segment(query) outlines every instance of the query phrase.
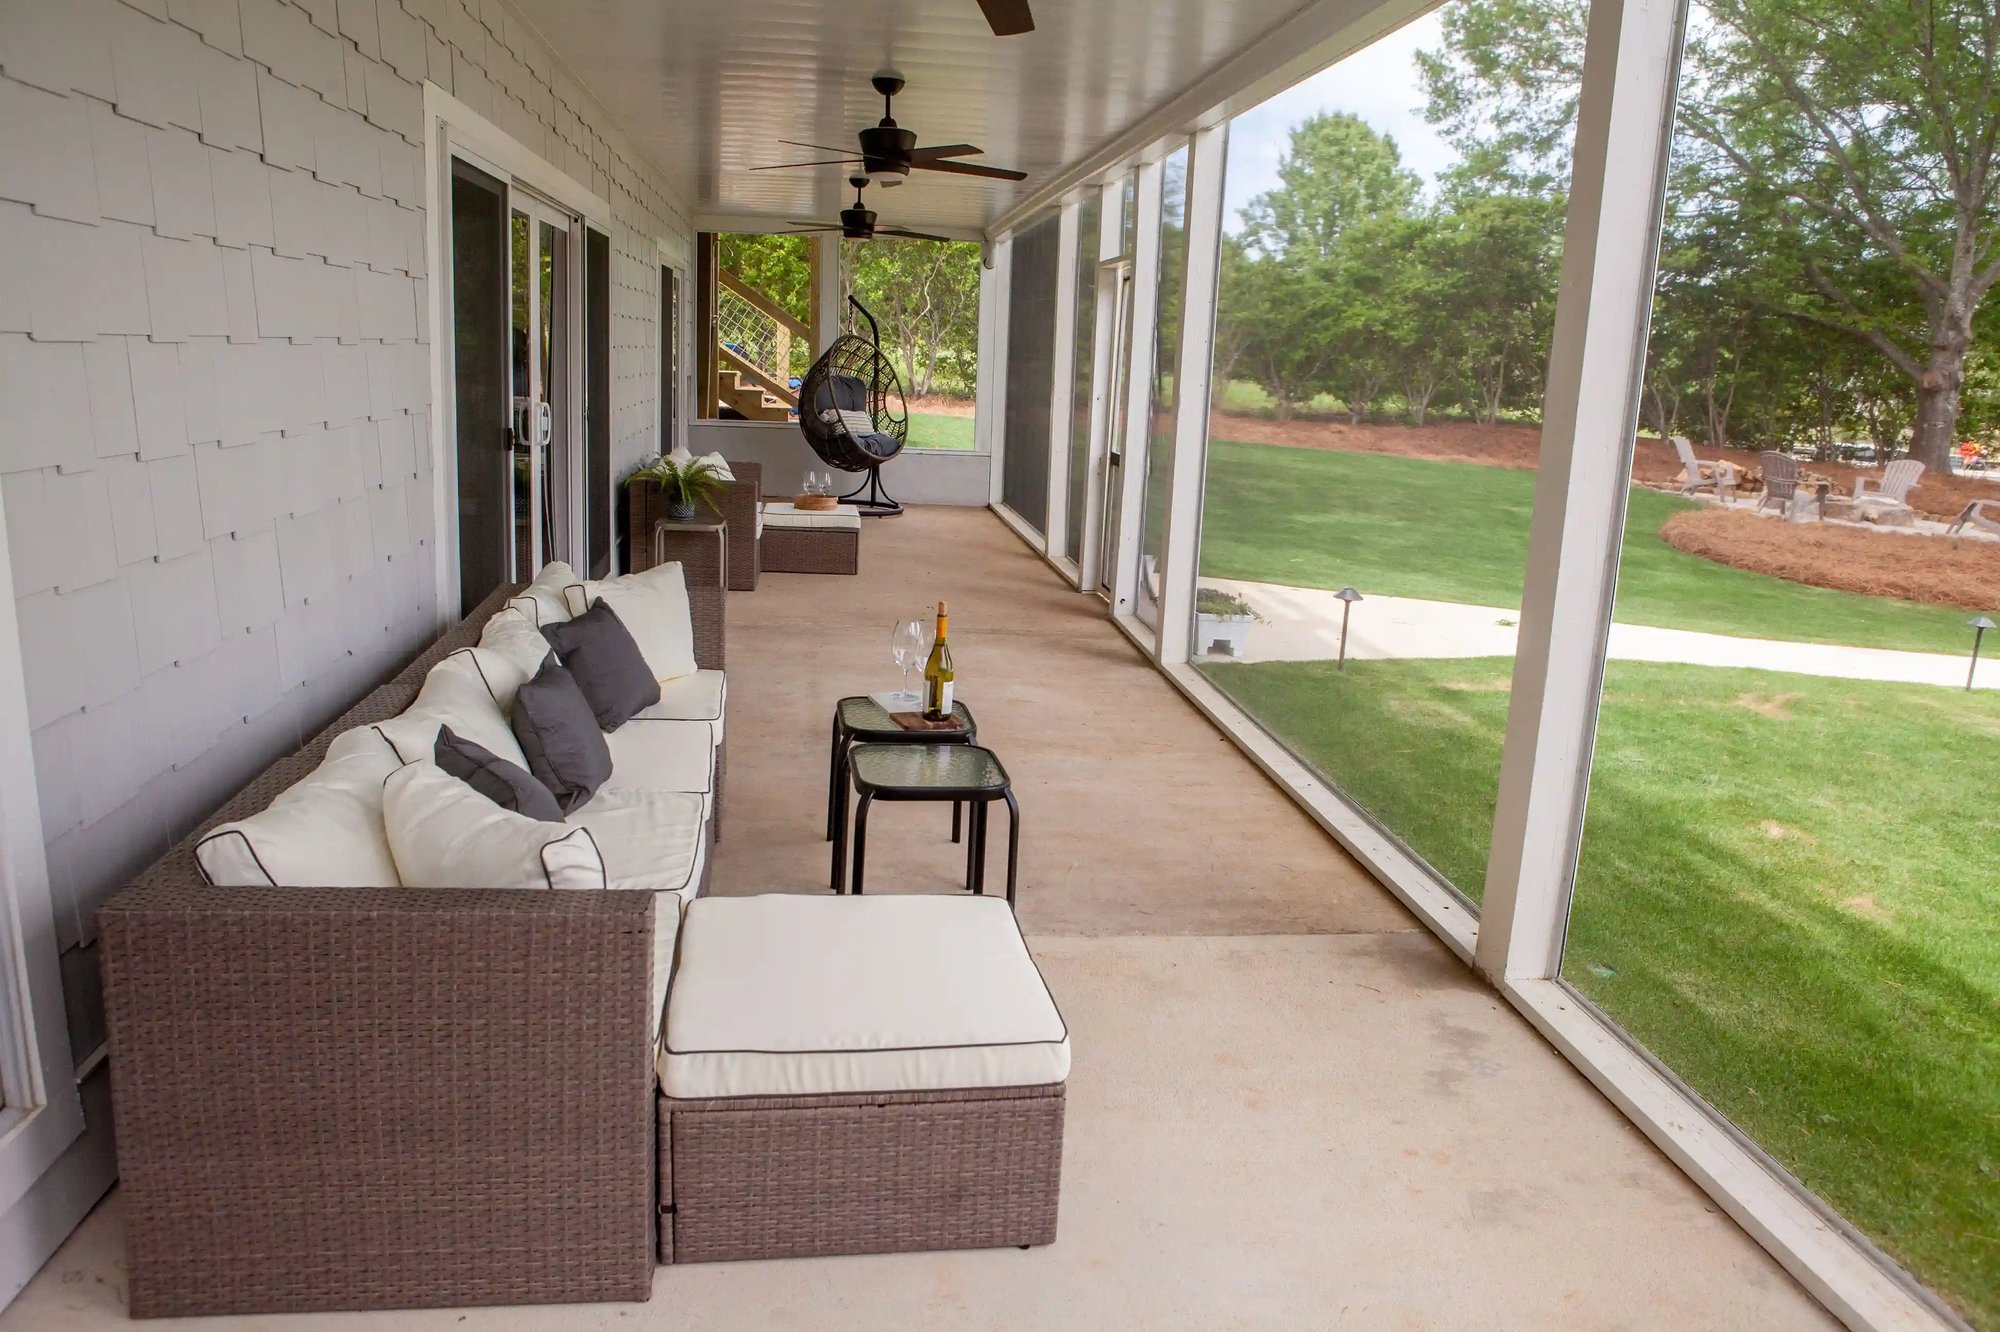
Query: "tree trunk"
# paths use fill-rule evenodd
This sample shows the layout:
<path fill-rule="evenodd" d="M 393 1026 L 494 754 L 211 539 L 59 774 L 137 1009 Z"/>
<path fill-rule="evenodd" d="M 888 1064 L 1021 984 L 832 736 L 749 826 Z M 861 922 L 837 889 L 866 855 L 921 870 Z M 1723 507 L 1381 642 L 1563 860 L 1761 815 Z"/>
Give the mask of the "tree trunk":
<path fill-rule="evenodd" d="M 1924 465 L 1928 472 L 1949 476 L 1951 457 L 1961 405 L 1961 388 L 1963 377 L 1963 353 L 1959 354 L 1948 372 L 1939 373 L 1940 353 L 1933 356 L 1931 369 L 1917 384 L 1916 396 L 1917 408 L 1911 436 L 1910 456 Z"/>

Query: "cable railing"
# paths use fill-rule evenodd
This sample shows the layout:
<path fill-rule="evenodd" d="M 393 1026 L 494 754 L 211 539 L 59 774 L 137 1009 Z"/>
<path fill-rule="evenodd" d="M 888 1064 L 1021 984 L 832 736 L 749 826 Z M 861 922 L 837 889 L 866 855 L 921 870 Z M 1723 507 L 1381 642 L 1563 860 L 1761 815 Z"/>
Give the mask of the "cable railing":
<path fill-rule="evenodd" d="M 791 384 L 808 370 L 812 359 L 810 328 L 764 294 L 726 269 L 719 269 L 716 296 L 716 332 L 719 364 L 736 371 L 743 382 L 754 385 L 795 409 L 796 397 Z"/>

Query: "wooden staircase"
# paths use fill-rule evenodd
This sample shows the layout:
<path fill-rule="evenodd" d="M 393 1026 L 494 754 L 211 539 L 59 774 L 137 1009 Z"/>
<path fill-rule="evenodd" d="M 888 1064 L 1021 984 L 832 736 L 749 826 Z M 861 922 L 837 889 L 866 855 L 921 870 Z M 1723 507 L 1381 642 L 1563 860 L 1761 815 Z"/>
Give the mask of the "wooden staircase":
<path fill-rule="evenodd" d="M 760 386 L 742 383 L 742 373 L 734 368 L 717 371 L 717 397 L 719 406 L 733 411 L 746 420 L 759 421 L 786 421 L 790 419 L 790 406 Z"/>

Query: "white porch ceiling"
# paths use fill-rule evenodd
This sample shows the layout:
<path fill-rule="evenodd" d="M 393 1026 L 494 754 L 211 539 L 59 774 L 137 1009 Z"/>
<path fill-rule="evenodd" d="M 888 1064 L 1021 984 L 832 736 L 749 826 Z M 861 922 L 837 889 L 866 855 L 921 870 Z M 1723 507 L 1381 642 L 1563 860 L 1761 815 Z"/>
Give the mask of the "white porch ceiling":
<path fill-rule="evenodd" d="M 850 198 L 843 167 L 752 173 L 751 166 L 829 156 L 785 147 L 782 138 L 842 147 L 883 112 L 868 79 L 884 69 L 901 73 L 910 85 L 895 101 L 896 120 L 926 144 L 970 142 L 986 149 L 984 161 L 1029 172 L 1025 183 L 985 182 L 920 171 L 895 190 L 867 192 L 886 224 L 981 229 L 1086 153 L 1119 135 L 1309 4 L 1304 0 L 1035 0 L 1036 32 L 1004 39 L 991 35 L 974 0 L 514 0 L 520 10 L 701 215 L 829 220 Z"/>

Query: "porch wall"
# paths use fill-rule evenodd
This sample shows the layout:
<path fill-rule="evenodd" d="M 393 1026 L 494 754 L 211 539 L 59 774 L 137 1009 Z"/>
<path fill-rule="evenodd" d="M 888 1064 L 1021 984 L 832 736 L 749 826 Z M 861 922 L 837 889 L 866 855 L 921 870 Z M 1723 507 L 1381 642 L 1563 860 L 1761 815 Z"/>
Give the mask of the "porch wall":
<path fill-rule="evenodd" d="M 658 240 L 688 233 L 662 182 L 526 26 L 494 0 L 229 0 L 27 0 L 0 8 L 0 474 L 72 1048 L 80 1065 L 102 1044 L 92 916 L 103 899 L 269 760 L 292 748 L 414 651 L 438 626 L 425 243 L 422 82 L 434 81 L 613 205 L 613 474 L 656 448 Z M 96 1153 L 97 1168 L 49 1172 L 64 1199 L 30 1198 L 0 1221 L 0 1301 L 41 1261 L 15 1228 L 67 1229 L 109 1181 L 102 1112 L 73 1153 Z"/>

